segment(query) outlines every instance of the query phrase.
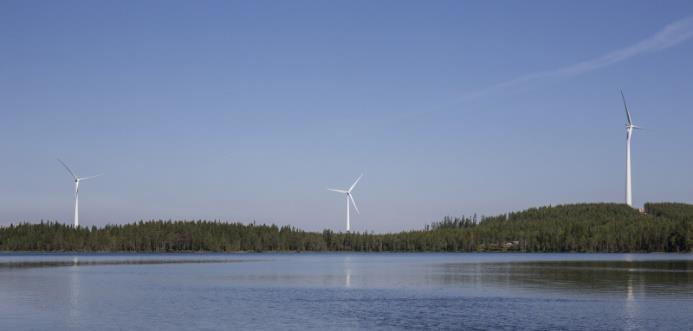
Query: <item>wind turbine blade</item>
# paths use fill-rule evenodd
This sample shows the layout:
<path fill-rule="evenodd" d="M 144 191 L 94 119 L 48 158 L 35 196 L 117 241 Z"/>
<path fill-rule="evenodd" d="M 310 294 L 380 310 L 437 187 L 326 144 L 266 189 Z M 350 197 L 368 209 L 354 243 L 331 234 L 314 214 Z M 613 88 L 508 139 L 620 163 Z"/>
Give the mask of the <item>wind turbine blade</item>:
<path fill-rule="evenodd" d="M 357 179 L 351 186 L 348 191 L 349 192 L 351 192 L 363 176 L 363 174 L 361 174 Z"/>
<path fill-rule="evenodd" d="M 81 181 L 92 179 L 98 177 L 103 176 L 103 174 L 98 174 L 98 175 L 81 178 L 77 178 Z"/>
<path fill-rule="evenodd" d="M 350 194 L 348 194 L 348 196 L 354 208 L 357 213 L 357 214 L 361 215 L 360 214 L 359 210 L 354 200 L 352 195 Z"/>
<path fill-rule="evenodd" d="M 330 189 L 328 188 L 329 191 L 331 191 L 344 194 L 348 193 L 348 192 L 344 190 L 334 189 Z"/>
<path fill-rule="evenodd" d="M 57 160 L 61 163 L 64 167 L 75 180 L 79 179 L 78 178 L 74 173 L 62 160 L 58 158 Z"/>
<path fill-rule="evenodd" d="M 624 108 L 626 112 L 627 117 L 628 125 L 632 125 L 632 121 L 630 113 L 627 107 L 626 101 L 623 93 L 621 89 L 620 91 L 621 95 L 622 95 L 622 99 L 624 106 Z"/>

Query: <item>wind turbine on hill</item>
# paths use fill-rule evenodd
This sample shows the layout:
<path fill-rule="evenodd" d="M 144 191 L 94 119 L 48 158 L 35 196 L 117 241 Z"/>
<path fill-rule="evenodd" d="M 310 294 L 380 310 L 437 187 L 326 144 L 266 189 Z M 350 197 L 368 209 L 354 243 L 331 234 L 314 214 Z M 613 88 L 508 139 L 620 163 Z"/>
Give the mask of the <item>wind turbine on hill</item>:
<path fill-rule="evenodd" d="M 629 113 L 624 95 L 622 91 L 620 91 L 622 98 L 623 103 L 627 118 L 626 129 L 627 134 L 626 138 L 627 142 L 626 157 L 626 204 L 632 207 L 632 196 L 631 155 L 631 142 L 632 138 L 633 130 L 642 128 L 633 124 L 630 112 Z"/>
<path fill-rule="evenodd" d="M 363 177 L 362 173 L 351 186 L 348 190 L 332 189 L 328 189 L 328 190 L 339 193 L 345 194 L 346 200 L 346 231 L 349 232 L 350 230 L 350 203 L 352 204 L 357 214 L 360 214 L 356 204 L 351 193 L 359 181 Z"/>
<path fill-rule="evenodd" d="M 79 184 L 82 181 L 91 179 L 102 175 L 98 175 L 86 177 L 78 177 L 62 160 L 58 159 L 58 160 L 64 167 L 73 178 L 75 185 L 75 203 L 74 226 L 75 228 L 79 227 L 79 206 L 78 202 Z"/>

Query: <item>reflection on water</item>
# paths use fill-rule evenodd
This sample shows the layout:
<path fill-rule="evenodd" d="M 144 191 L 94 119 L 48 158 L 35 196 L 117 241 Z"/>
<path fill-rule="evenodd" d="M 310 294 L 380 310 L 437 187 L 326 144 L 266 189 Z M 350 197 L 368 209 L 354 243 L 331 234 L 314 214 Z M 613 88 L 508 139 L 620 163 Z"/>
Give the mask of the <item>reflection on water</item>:
<path fill-rule="evenodd" d="M 345 285 L 343 285 L 347 288 L 351 288 L 351 275 L 352 271 L 351 260 L 351 256 L 347 256 L 345 257 L 344 258 L 344 265 L 345 281 Z"/>
<path fill-rule="evenodd" d="M 627 294 L 625 302 L 625 318 L 626 322 L 625 329 L 630 330 L 635 330 L 641 327 L 637 324 L 637 316 L 639 316 L 638 309 L 638 304 L 635 299 L 633 287 L 633 278 L 631 273 L 628 277 L 627 288 Z"/>
<path fill-rule="evenodd" d="M 44 255 L 0 254 L 0 319 L 3 329 L 53 329 L 255 329 L 259 328 L 370 329 L 414 328 L 421 329 L 685 329 L 693 325 L 693 255 L 485 254 L 287 254 L 79 255 Z"/>
<path fill-rule="evenodd" d="M 79 323 L 80 317 L 79 301 L 80 297 L 80 275 L 78 265 L 79 267 L 79 257 L 75 256 L 72 261 L 72 265 L 69 269 L 68 280 L 69 297 L 68 314 L 69 318 L 68 322 L 72 327 L 76 327 Z"/>
<path fill-rule="evenodd" d="M 21 268 L 36 268 L 59 267 L 101 266 L 112 265 L 145 265 L 168 264 L 199 264 L 219 263 L 252 262 L 249 260 L 217 259 L 177 259 L 173 260 L 167 259 L 133 259 L 103 260 L 93 259 L 80 261 L 79 257 L 74 257 L 70 260 L 49 260 L 27 261 L 0 261 L 0 270 L 4 269 Z"/>
<path fill-rule="evenodd" d="M 693 261 L 548 261 L 542 262 L 495 263 L 447 263 L 433 266 L 441 270 L 431 274 L 433 281 L 452 285 L 472 282 L 477 283 L 482 282 L 481 286 L 488 287 L 521 288 L 536 291 L 553 291 L 570 292 L 576 294 L 622 294 L 633 299 L 638 295 L 662 295 L 689 296 L 693 295 Z"/>

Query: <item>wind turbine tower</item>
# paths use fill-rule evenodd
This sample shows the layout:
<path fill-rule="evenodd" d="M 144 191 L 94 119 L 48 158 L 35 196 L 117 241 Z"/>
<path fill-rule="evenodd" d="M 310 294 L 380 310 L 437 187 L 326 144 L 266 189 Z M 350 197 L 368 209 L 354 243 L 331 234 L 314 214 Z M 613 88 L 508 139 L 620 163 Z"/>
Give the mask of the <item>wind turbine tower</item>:
<path fill-rule="evenodd" d="M 345 194 L 346 200 L 346 231 L 349 232 L 350 230 L 350 203 L 352 204 L 357 214 L 360 214 L 356 204 L 351 193 L 359 181 L 363 177 L 362 173 L 351 186 L 348 190 L 332 189 L 327 189 L 338 193 Z"/>
<path fill-rule="evenodd" d="M 626 149 L 626 204 L 632 207 L 632 184 L 631 161 L 631 143 L 633 131 L 636 129 L 641 129 L 641 128 L 633 124 L 631 115 L 627 107 L 626 101 L 622 90 L 621 93 L 623 103 L 627 118 L 626 129 L 627 134 L 626 139 L 627 144 Z"/>
<path fill-rule="evenodd" d="M 62 160 L 58 159 L 58 160 L 64 167 L 73 178 L 75 185 L 75 201 L 74 224 L 75 228 L 79 227 L 79 201 L 78 203 L 79 183 L 82 181 L 90 179 L 97 177 L 102 175 L 91 176 L 89 177 L 78 177 Z"/>

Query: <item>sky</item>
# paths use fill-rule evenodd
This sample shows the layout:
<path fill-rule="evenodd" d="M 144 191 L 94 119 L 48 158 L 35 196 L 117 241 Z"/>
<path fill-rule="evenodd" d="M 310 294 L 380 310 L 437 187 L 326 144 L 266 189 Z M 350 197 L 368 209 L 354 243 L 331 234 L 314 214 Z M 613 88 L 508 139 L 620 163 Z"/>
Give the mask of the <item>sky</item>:
<path fill-rule="evenodd" d="M 72 223 L 73 181 L 56 159 L 61 157 L 80 176 L 105 175 L 80 184 L 80 224 L 89 226 L 157 219 L 201 219 L 290 225 L 313 231 L 345 229 L 345 198 L 326 188 L 347 188 L 361 173 L 365 175 L 353 192 L 361 214 L 351 216 L 352 230 L 381 232 L 418 229 L 447 215 L 494 215 L 539 206 L 586 202 L 623 202 L 625 182 L 625 115 L 618 90 L 623 89 L 635 123 L 647 129 L 635 132 L 633 140 L 633 193 L 635 206 L 658 201 L 693 202 L 693 60 L 693 1 L 514 1 L 28 1 L 0 0 L 0 225 L 47 220 Z"/>

